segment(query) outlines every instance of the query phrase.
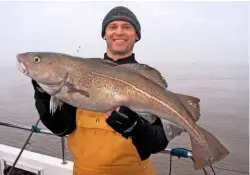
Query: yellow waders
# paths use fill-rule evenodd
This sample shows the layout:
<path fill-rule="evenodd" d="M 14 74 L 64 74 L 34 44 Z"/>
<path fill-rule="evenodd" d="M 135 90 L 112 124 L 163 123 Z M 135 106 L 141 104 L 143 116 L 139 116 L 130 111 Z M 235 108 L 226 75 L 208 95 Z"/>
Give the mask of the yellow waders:
<path fill-rule="evenodd" d="M 71 151 L 72 151 L 74 164 L 74 175 L 155 175 L 151 160 L 150 158 L 142 162 L 138 153 L 130 138 L 129 139 L 123 138 L 120 134 L 116 132 L 106 123 L 104 115 L 100 113 L 83 110 L 78 109 L 76 116 L 76 129 L 73 133 L 68 136 L 68 144 Z"/>

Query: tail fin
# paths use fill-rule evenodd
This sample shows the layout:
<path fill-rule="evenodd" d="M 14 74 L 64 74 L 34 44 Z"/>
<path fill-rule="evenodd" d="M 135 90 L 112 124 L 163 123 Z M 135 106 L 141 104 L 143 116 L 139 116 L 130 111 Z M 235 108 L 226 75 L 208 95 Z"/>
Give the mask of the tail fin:
<path fill-rule="evenodd" d="M 194 161 L 194 169 L 200 169 L 207 165 L 210 165 L 214 163 L 215 162 L 219 161 L 224 158 L 229 154 L 229 151 L 210 133 L 204 129 L 197 125 L 197 129 L 201 131 L 199 132 L 205 137 L 207 144 L 207 146 L 205 147 L 197 142 L 193 137 L 190 137 L 191 141 L 193 155 Z"/>

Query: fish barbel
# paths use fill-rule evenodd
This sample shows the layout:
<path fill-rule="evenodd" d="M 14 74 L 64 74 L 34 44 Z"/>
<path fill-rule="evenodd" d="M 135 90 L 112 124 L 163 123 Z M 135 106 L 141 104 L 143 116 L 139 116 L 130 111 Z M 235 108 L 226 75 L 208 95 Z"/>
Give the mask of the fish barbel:
<path fill-rule="evenodd" d="M 200 169 L 207 165 L 211 165 L 227 156 L 229 152 L 212 134 L 195 123 L 200 118 L 200 107 L 199 105 L 200 99 L 192 96 L 172 92 L 167 89 L 167 84 L 160 72 L 149 66 L 144 64 L 135 64 L 131 63 L 120 65 L 110 61 L 99 58 L 83 58 L 61 53 L 49 52 L 26 52 L 17 54 L 18 66 L 21 72 L 27 76 L 35 80 L 47 93 L 51 95 L 53 99 L 57 99 L 63 103 L 67 103 L 78 108 L 94 111 L 103 112 L 107 112 L 115 109 L 120 106 L 125 106 L 137 112 L 146 112 L 157 116 L 182 128 L 187 131 L 190 137 L 192 150 L 194 161 L 194 169 Z"/>

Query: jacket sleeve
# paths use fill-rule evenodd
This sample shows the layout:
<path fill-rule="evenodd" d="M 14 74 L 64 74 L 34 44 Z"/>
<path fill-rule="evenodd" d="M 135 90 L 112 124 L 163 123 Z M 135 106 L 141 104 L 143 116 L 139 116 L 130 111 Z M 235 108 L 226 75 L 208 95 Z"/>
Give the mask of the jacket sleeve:
<path fill-rule="evenodd" d="M 34 97 L 35 99 L 35 106 L 42 122 L 51 132 L 60 137 L 70 134 L 76 127 L 76 117 L 75 119 L 76 113 L 76 108 L 72 106 L 67 104 L 63 104 L 60 109 L 58 109 L 52 116 L 49 109 L 50 103 L 50 95 L 45 92 L 42 92 L 38 90 L 40 88 L 38 84 L 32 80 L 32 83 L 34 87 L 35 91 Z"/>
<path fill-rule="evenodd" d="M 146 120 L 142 119 L 141 119 L 143 124 L 140 124 L 139 127 L 136 127 L 136 131 L 133 135 L 132 137 L 132 141 L 136 148 L 142 160 L 144 160 L 148 158 L 151 154 L 159 152 L 164 150 L 167 146 L 169 142 L 166 137 L 165 134 L 160 118 L 157 118 L 155 122 L 153 124 L 149 124 Z"/>

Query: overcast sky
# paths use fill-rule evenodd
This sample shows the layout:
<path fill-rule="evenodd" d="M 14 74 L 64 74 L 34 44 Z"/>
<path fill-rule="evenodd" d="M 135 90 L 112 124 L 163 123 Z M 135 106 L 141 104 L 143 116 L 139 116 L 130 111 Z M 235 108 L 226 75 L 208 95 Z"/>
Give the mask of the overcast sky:
<path fill-rule="evenodd" d="M 15 61 L 15 56 L 18 52 L 35 51 L 53 51 L 79 55 L 85 57 L 102 57 L 105 50 L 105 43 L 101 36 L 101 24 L 104 17 L 109 10 L 115 6 L 119 5 L 123 5 L 131 9 L 137 15 L 142 27 L 142 39 L 135 45 L 135 52 L 138 60 L 145 62 L 153 61 L 164 62 L 198 62 L 211 61 L 222 62 L 229 61 L 248 62 L 249 36 L 249 7 L 248 2 L 141 2 L 129 2 L 123 3 L 118 1 L 106 3 L 102 2 L 0 2 L 0 45 L 1 50 L 0 65 L 7 65 Z M 80 44 L 81 48 L 80 53 L 75 52 Z"/>

